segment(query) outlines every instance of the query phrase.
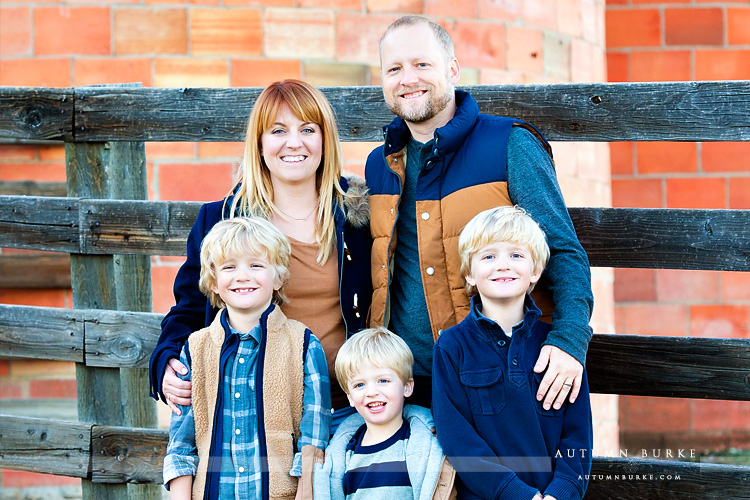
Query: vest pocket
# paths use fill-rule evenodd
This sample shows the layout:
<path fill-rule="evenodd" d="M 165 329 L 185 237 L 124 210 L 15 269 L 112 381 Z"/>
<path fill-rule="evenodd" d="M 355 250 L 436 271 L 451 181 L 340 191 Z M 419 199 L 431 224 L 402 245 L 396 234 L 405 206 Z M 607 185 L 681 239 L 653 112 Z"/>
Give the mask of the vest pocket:
<path fill-rule="evenodd" d="M 269 472 L 269 493 L 272 498 L 279 497 L 292 496 L 296 493 L 297 483 L 297 478 L 289 476 L 289 470 L 291 469 L 293 461 L 295 442 L 293 434 L 283 431 L 272 431 L 266 430 L 267 457 Z"/>
<path fill-rule="evenodd" d="M 462 384 L 467 387 L 467 392 L 472 412 L 483 415 L 495 415 L 501 412 L 504 408 L 506 403 L 505 390 L 503 383 L 503 373 L 500 367 L 496 368 L 474 371 L 463 371 L 458 375 Z"/>

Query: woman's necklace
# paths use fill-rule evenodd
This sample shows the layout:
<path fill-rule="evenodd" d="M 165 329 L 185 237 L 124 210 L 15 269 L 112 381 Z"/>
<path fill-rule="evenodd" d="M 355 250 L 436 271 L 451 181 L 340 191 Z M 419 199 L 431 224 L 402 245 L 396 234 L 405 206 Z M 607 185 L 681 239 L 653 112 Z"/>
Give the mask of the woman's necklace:
<path fill-rule="evenodd" d="M 316 203 L 308 214 L 304 217 L 300 218 L 292 216 L 283 211 L 277 206 L 276 208 L 279 212 L 287 217 L 296 221 L 307 221 L 307 220 L 313 213 L 318 206 L 318 203 Z"/>

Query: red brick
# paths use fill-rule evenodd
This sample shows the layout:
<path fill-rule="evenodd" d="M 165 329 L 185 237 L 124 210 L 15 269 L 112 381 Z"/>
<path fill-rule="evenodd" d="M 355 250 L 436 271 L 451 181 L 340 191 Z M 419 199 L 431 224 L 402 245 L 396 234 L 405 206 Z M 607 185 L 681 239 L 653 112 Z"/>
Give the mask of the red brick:
<path fill-rule="evenodd" d="M 362 6 L 361 0 L 298 0 L 298 6 L 304 8 L 311 7 L 326 8 L 340 10 L 360 10 Z M 287 6 L 294 6 L 294 0 L 290 0 Z M 267 6 L 269 2 L 262 1 L 263 4 Z"/>
<path fill-rule="evenodd" d="M 335 36 L 333 12 L 321 10 L 305 10 L 272 8 L 265 10 L 264 21 L 264 48 L 266 57 L 289 58 L 298 58 L 302 55 L 309 58 L 332 58 L 335 53 Z"/>
<path fill-rule="evenodd" d="M 66 169 L 64 163 L 45 164 L 43 163 L 21 163 L 17 164 L 4 164 L 0 172 L 0 180 L 7 181 L 15 181 L 32 180 L 40 182 L 57 182 L 66 181 Z"/>
<path fill-rule="evenodd" d="M 387 27 L 395 20 L 395 16 L 385 15 L 365 15 L 358 13 L 338 13 L 336 17 L 337 61 L 370 61 L 379 63 L 379 41 Z M 379 76 L 379 67 L 377 72 Z"/>
<path fill-rule="evenodd" d="M 523 13 L 523 4 L 522 0 L 480 0 L 479 5 L 480 12 L 479 19 L 498 19 L 503 21 L 512 22 L 520 19 Z"/>
<path fill-rule="evenodd" d="M 750 209 L 750 178 L 746 177 L 741 178 L 729 178 L 729 208 L 734 209 Z"/>
<path fill-rule="evenodd" d="M 184 259 L 178 265 L 172 264 L 168 265 L 152 266 L 152 293 L 153 311 L 156 313 L 167 313 L 175 303 L 172 290 L 175 278 L 180 266 Z"/>
<path fill-rule="evenodd" d="M 658 179 L 628 179 L 624 180 L 612 180 L 612 207 L 659 208 L 663 208 L 663 195 L 662 180 Z"/>
<path fill-rule="evenodd" d="M 29 161 L 37 159 L 37 154 L 38 150 L 36 146 L 26 145 L 0 145 L 0 163 L 7 163 L 16 162 L 20 160 Z"/>
<path fill-rule="evenodd" d="M 455 28 L 455 33 L 453 37 L 456 49 L 456 55 L 462 66 L 469 68 L 485 68 L 506 69 L 505 58 L 505 26 L 499 25 L 466 21 L 457 21 Z"/>
<path fill-rule="evenodd" d="M 38 289 L 30 290 L 24 290 L 20 292 L 16 289 L 0 289 L 0 304 L 27 305 L 45 307 L 56 307 L 60 308 L 69 306 L 66 302 L 67 292 L 63 290 Z"/>
<path fill-rule="evenodd" d="M 667 45 L 721 45 L 723 41 L 723 14 L 721 9 L 715 8 L 707 9 L 687 8 L 683 9 L 669 8 L 665 10 L 665 40 Z"/>
<path fill-rule="evenodd" d="M 25 397 L 27 386 L 27 382 L 12 382 L 5 380 L 0 383 L 0 399 L 20 399 Z"/>
<path fill-rule="evenodd" d="M 607 52 L 606 56 L 607 60 L 607 81 L 612 82 L 630 82 L 629 71 L 629 54 L 616 52 Z"/>
<path fill-rule="evenodd" d="M 708 142 L 702 144 L 702 170 L 706 172 L 750 172 L 750 142 Z"/>
<path fill-rule="evenodd" d="M 521 27 L 509 26 L 507 29 L 507 70 L 539 74 L 544 73 L 544 62 L 543 35 L 541 30 Z"/>
<path fill-rule="evenodd" d="M 271 60 L 265 59 L 251 60 L 233 59 L 231 63 L 231 85 L 234 87 L 264 87 L 273 82 L 289 78 L 294 78 L 299 79 L 301 76 L 301 64 L 299 60 Z"/>
<path fill-rule="evenodd" d="M 718 178 L 673 178 L 666 180 L 666 190 L 667 208 L 700 208 L 711 209 L 726 208 L 726 183 L 724 179 Z"/>
<path fill-rule="evenodd" d="M 30 397 L 35 399 L 46 398 L 73 399 L 77 398 L 76 384 L 76 380 L 32 380 L 30 383 Z"/>
<path fill-rule="evenodd" d="M 743 338 L 750 338 L 750 307 L 733 305 L 692 305 L 690 309 L 690 335 L 697 337 Z"/>
<path fill-rule="evenodd" d="M 631 80 L 637 82 L 668 81 L 686 81 L 691 79 L 691 56 L 689 51 L 668 51 L 646 52 L 632 51 L 630 61 Z"/>
<path fill-rule="evenodd" d="M 621 396 L 619 403 L 620 414 L 625 415 L 628 423 L 627 428 L 621 428 L 621 432 L 670 432 L 690 430 L 690 400 L 669 398 L 633 396 Z"/>
<path fill-rule="evenodd" d="M 692 173 L 697 171 L 697 147 L 695 143 L 681 142 L 642 142 L 637 145 L 637 168 L 639 174 L 668 173 Z"/>
<path fill-rule="evenodd" d="M 230 82 L 228 62 L 223 59 L 157 59 L 154 64 L 154 86 L 159 87 L 228 87 Z"/>
<path fill-rule="evenodd" d="M 695 50 L 695 80 L 745 80 L 750 79 L 750 50 Z"/>
<path fill-rule="evenodd" d="M 607 48 L 624 47 L 657 46 L 661 44 L 660 14 L 657 9 L 608 10 L 606 12 L 606 44 Z"/>
<path fill-rule="evenodd" d="M 80 479 L 76 478 L 29 472 L 4 469 L 2 472 L 2 485 L 6 488 L 26 488 L 33 487 L 54 486 L 75 485 L 80 484 Z"/>
<path fill-rule="evenodd" d="M 632 175 L 634 172 L 633 160 L 634 150 L 634 143 L 630 142 L 609 142 L 611 167 L 611 175 Z"/>
<path fill-rule="evenodd" d="M 210 163 L 192 164 L 177 163 L 173 164 L 161 164 L 159 170 L 160 200 L 210 201 L 222 199 L 233 183 L 232 176 L 232 165 L 228 163 Z"/>
<path fill-rule="evenodd" d="M 187 13 L 185 9 L 157 9 L 124 8 L 115 10 L 114 20 L 115 32 L 115 55 L 144 54 L 187 54 L 188 46 Z"/>
<path fill-rule="evenodd" d="M 621 308 L 624 314 L 624 331 L 617 331 L 621 334 L 636 335 L 671 336 L 686 336 L 688 329 L 687 307 L 680 305 L 649 304 L 642 305 L 629 305 Z"/>
<path fill-rule="evenodd" d="M 239 163 L 243 157 L 244 151 L 244 142 L 200 142 L 198 145 L 198 158 L 231 158 Z"/>
<path fill-rule="evenodd" d="M 257 9 L 245 9 L 241 8 L 227 9 L 190 9 L 190 30 L 191 48 L 193 56 L 208 55 L 261 55 L 263 50 L 263 32 L 261 20 L 261 11 Z"/>
<path fill-rule="evenodd" d="M 476 18 L 478 13 L 478 6 L 476 2 L 468 2 L 464 0 L 425 0 L 425 15 L 430 16 L 461 18 Z"/>
<path fill-rule="evenodd" d="M 196 147 L 195 143 L 187 142 L 145 142 L 146 156 L 149 160 L 160 159 L 195 158 Z"/>
<path fill-rule="evenodd" d="M 723 301 L 750 301 L 750 273 L 737 271 L 721 271 L 721 294 Z"/>
<path fill-rule="evenodd" d="M 75 59 L 74 64 L 74 85 L 79 86 L 109 84 L 127 82 L 138 82 L 147 87 L 151 85 L 151 63 L 149 59 Z"/>
<path fill-rule="evenodd" d="M 656 272 L 656 280 L 657 300 L 661 302 L 692 302 L 696 301 L 709 302 L 718 302 L 720 298 L 720 272 L 714 271 L 659 269 Z"/>
<path fill-rule="evenodd" d="M 7 360 L 0 360 L 0 377 L 5 377 L 9 375 L 9 361 Z"/>
<path fill-rule="evenodd" d="M 750 29 L 747 28 L 750 26 L 750 8 L 727 8 L 727 31 L 728 43 L 731 45 L 750 45 Z"/>
<path fill-rule="evenodd" d="M 750 404 L 744 401 L 723 401 L 701 400 L 692 400 L 692 417 L 694 431 L 718 431 L 725 435 L 728 431 L 739 430 L 750 431 Z"/>
<path fill-rule="evenodd" d="M 31 16 L 29 7 L 2 7 L 0 10 L 0 55 L 7 56 L 30 55 L 31 51 Z"/>
<path fill-rule="evenodd" d="M 557 30 L 559 33 L 569 35 L 573 37 L 580 37 L 582 34 L 582 9 L 581 0 L 558 0 L 557 9 Z"/>
<path fill-rule="evenodd" d="M 6 60 L 0 59 L 0 85 L 7 86 L 29 86 L 52 87 L 71 87 L 71 60 L 67 59 L 32 59 Z"/>
<path fill-rule="evenodd" d="M 422 0 L 366 0 L 367 12 L 393 12 L 401 14 L 422 14 Z"/>
<path fill-rule="evenodd" d="M 552 30 L 557 30 L 557 2 L 551 2 L 548 0 L 523 0 L 523 14 L 524 24 L 527 25 Z"/>
<path fill-rule="evenodd" d="M 656 297 L 656 271 L 652 269 L 644 269 L 614 268 L 614 298 L 616 302 L 640 302 L 655 301 Z"/>
<path fill-rule="evenodd" d="M 690 0 L 630 0 L 631 3 L 635 5 L 642 4 L 685 4 L 690 3 Z M 617 3 L 623 4 L 627 4 L 629 0 L 623 0 Z M 607 2 L 608 6 L 611 2 L 608 0 Z"/>
<path fill-rule="evenodd" d="M 65 161 L 65 150 L 64 146 L 50 145 L 42 145 L 38 147 L 39 157 L 40 161 Z"/>
<path fill-rule="evenodd" d="M 109 7 L 87 7 L 36 7 L 34 11 L 34 48 L 36 56 L 66 54 L 104 55 L 111 54 L 110 11 Z"/>
<path fill-rule="evenodd" d="M 606 5 L 624 5 L 628 4 L 631 0 L 606 0 Z"/>

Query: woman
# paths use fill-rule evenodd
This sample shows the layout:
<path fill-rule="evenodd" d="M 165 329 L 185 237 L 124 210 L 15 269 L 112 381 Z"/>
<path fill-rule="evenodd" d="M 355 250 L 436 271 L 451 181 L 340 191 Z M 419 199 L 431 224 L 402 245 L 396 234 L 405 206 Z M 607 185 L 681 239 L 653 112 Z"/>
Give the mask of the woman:
<path fill-rule="evenodd" d="M 175 413 L 180 413 L 175 404 L 190 405 L 190 384 L 179 379 L 175 372 L 184 373 L 185 368 L 179 361 L 180 348 L 191 333 L 210 324 L 216 312 L 198 288 L 200 245 L 205 235 L 221 219 L 239 215 L 253 215 L 265 217 L 287 235 L 292 246 L 291 278 L 285 289 L 290 302 L 281 307 L 286 316 L 306 324 L 322 343 L 328 361 L 334 411 L 348 408 L 347 399 L 336 381 L 333 366 L 339 348 L 349 335 L 365 327 L 371 297 L 369 211 L 366 188 L 363 179 L 342 177 L 342 157 L 335 118 L 329 103 L 320 91 L 301 80 L 284 80 L 270 85 L 260 95 L 254 106 L 249 119 L 240 179 L 223 200 L 205 204 L 201 209 L 188 237 L 187 259 L 176 276 L 174 287 L 176 303 L 162 321 L 162 333 L 150 361 L 150 396 L 164 400 Z M 334 424 L 352 411 L 336 411 L 334 415 Z"/>

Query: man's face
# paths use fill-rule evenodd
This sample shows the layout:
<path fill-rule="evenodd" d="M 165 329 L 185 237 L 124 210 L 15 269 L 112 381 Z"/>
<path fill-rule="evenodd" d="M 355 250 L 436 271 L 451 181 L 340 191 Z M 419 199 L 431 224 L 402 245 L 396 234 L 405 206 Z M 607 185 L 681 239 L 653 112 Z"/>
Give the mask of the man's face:
<path fill-rule="evenodd" d="M 417 24 L 396 29 L 387 35 L 381 46 L 381 73 L 384 97 L 386 103 L 392 112 L 407 122 L 423 124 L 434 122 L 434 129 L 448 122 L 453 114 L 454 86 L 459 76 L 459 67 L 457 59 L 447 60 L 445 52 L 428 25 L 424 24 Z"/>

